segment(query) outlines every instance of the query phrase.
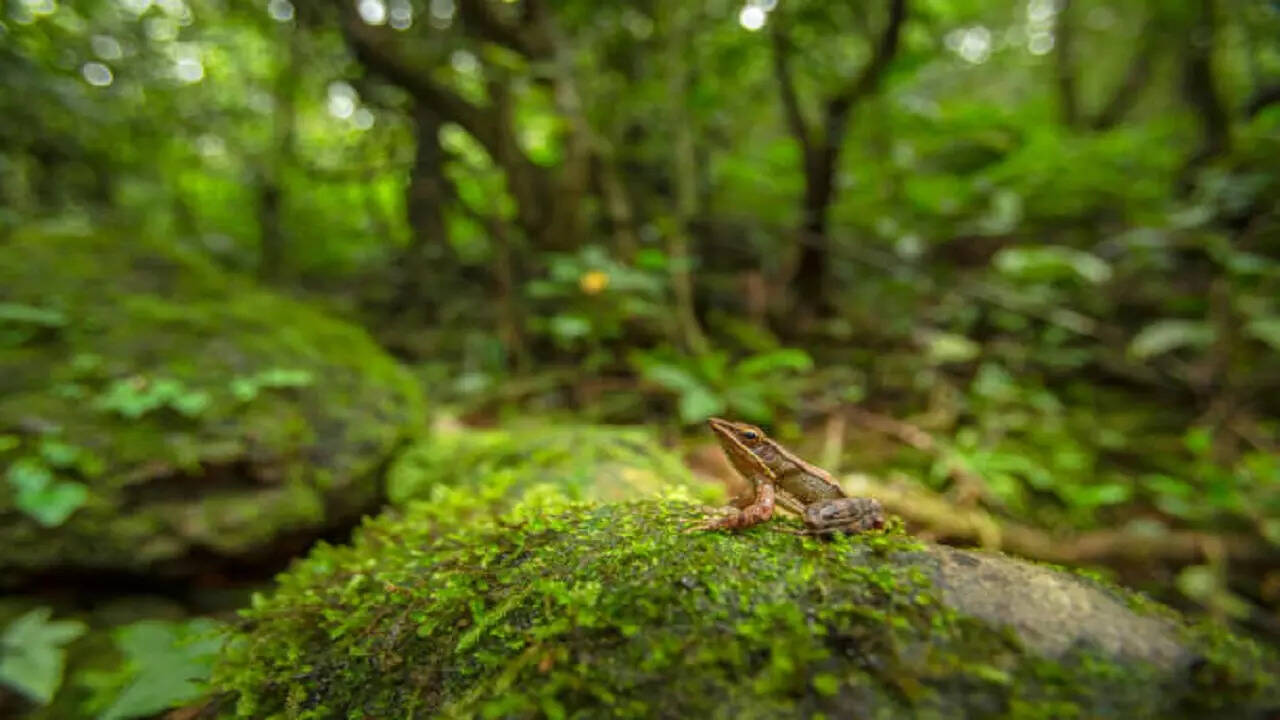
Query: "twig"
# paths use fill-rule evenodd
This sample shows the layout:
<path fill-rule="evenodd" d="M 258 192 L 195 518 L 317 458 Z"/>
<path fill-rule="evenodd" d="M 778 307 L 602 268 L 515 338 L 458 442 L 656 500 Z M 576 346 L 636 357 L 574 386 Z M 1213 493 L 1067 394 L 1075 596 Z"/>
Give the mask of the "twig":
<path fill-rule="evenodd" d="M 991 499 L 991 494 L 985 480 L 967 467 L 928 433 L 914 425 L 891 417 L 874 413 L 858 407 L 848 407 L 845 412 L 851 419 L 866 428 L 889 436 L 904 444 L 938 458 L 944 465 L 955 486 L 958 505 L 971 507 L 978 499 Z"/>
<path fill-rule="evenodd" d="M 1280 563 L 1280 547 L 1269 546 L 1248 535 L 1172 530 L 1156 534 L 1141 534 L 1125 530 L 1100 530 L 1071 534 L 1054 534 L 1016 523 L 1000 521 L 982 509 L 960 508 L 934 492 L 900 483 L 889 483 L 864 475 L 850 475 L 843 479 L 843 486 L 850 495 L 875 497 L 891 512 L 920 527 L 921 534 L 948 541 L 975 544 L 990 549 L 1005 550 L 1024 557 L 1057 563 L 1113 565 L 1162 561 L 1180 564 L 1204 562 L 1206 543 L 1220 549 L 1222 557 L 1245 563 Z"/>

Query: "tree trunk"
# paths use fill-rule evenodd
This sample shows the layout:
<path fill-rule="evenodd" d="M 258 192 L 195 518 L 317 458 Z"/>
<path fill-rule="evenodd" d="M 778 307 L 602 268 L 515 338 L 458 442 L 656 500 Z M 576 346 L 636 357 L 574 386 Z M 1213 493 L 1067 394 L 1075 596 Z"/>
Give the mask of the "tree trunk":
<path fill-rule="evenodd" d="M 411 240 L 402 257 L 400 285 L 396 304 L 399 310 L 423 309 L 428 316 L 433 305 L 429 289 L 436 287 L 442 264 L 449 256 L 448 233 L 444 215 L 444 209 L 449 193 L 443 166 L 443 155 L 438 136 L 443 121 L 431 106 L 418 102 L 413 107 L 416 141 L 416 151 L 405 196 L 405 207 Z"/>
<path fill-rule="evenodd" d="M 828 307 L 824 284 L 829 253 L 827 232 L 829 207 L 834 195 L 835 172 L 840 147 L 827 144 L 805 154 L 805 189 L 802 201 L 801 247 L 800 257 L 793 284 L 799 304 L 823 313 Z"/>
<path fill-rule="evenodd" d="M 284 276 L 288 250 L 288 242 L 283 225 L 282 215 L 284 170 L 291 160 L 295 129 L 295 97 L 297 89 L 297 64 L 300 53 L 298 31 L 291 26 L 283 25 L 278 32 L 287 35 L 284 39 L 285 52 L 277 67 L 274 94 L 275 105 L 271 146 L 258 172 L 258 221 L 260 236 L 260 253 L 259 274 L 264 280 L 278 281 Z"/>
<path fill-rule="evenodd" d="M 1225 105 L 1217 88 L 1213 62 L 1216 43 L 1217 16 L 1213 0 L 1198 0 L 1196 17 L 1189 29 L 1183 64 L 1183 91 L 1186 102 L 1198 116 L 1201 129 L 1200 143 L 1196 152 L 1188 161 L 1184 174 L 1184 181 L 1189 181 L 1190 173 L 1211 159 L 1227 152 L 1230 148 L 1230 124 Z"/>

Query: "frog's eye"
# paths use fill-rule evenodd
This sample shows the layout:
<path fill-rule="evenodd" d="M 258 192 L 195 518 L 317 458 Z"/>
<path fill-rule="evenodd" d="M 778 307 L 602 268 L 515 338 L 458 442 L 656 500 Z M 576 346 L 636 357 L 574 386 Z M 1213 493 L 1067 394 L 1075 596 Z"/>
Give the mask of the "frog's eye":
<path fill-rule="evenodd" d="M 754 440 L 758 439 L 759 435 L 756 431 L 752 430 L 745 430 L 741 432 L 741 437 L 746 440 Z"/>

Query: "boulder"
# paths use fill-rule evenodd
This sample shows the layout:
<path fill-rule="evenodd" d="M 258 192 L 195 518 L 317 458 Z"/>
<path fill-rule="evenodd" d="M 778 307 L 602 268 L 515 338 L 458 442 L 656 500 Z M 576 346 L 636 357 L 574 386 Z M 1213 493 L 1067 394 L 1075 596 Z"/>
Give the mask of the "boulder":
<path fill-rule="evenodd" d="M 415 381 L 359 328 L 222 271 L 199 254 L 171 244 L 103 236 L 28 234 L 0 242 L 0 548 L 0 583 L 13 584 L 39 576 L 93 573 L 190 575 L 241 562 L 261 562 L 294 541 L 297 548 L 325 529 L 349 524 L 380 501 L 383 467 L 421 421 L 422 403 Z"/>
<path fill-rule="evenodd" d="M 778 531 L 794 521 L 781 520 L 739 533 L 687 531 L 704 516 L 699 506 L 671 499 L 606 504 L 550 502 L 544 497 L 497 519 L 450 523 L 419 505 L 368 521 L 349 547 L 320 546 L 280 578 L 277 590 L 255 598 L 214 669 L 227 713 L 252 718 L 429 717 L 826 717 L 1141 718 L 1269 717 L 1280 705 L 1276 658 L 1252 642 L 1211 626 L 1190 624 L 1166 608 L 1090 577 L 989 553 L 954 549 L 920 542 L 899 530 L 819 540 Z"/>

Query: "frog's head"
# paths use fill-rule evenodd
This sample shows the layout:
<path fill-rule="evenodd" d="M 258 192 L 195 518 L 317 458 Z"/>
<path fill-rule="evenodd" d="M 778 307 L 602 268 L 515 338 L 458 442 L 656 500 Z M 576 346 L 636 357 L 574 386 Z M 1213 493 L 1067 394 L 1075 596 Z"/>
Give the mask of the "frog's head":
<path fill-rule="evenodd" d="M 732 438 L 738 443 L 753 451 L 765 445 L 767 441 L 767 437 L 761 429 L 750 424 L 722 419 L 713 417 L 708 420 L 708 425 L 718 438 Z"/>
<path fill-rule="evenodd" d="M 768 443 L 766 435 L 757 427 L 747 424 L 712 417 L 708 423 L 722 449 L 735 469 L 745 478 L 772 477 L 774 473 L 762 455 L 768 453 Z"/>

